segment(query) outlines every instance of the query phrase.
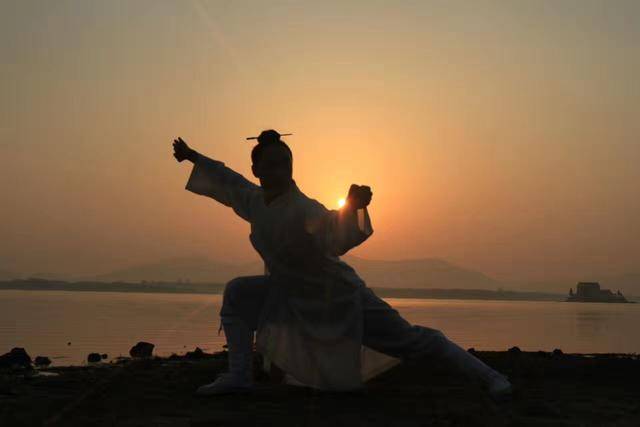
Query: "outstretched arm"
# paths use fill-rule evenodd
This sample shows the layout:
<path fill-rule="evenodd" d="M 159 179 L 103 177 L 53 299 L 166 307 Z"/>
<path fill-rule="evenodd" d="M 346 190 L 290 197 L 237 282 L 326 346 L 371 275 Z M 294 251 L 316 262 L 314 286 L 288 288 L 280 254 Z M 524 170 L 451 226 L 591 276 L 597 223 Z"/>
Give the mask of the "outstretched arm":
<path fill-rule="evenodd" d="M 221 203 L 232 208 L 243 219 L 250 221 L 252 199 L 258 195 L 257 191 L 260 187 L 249 181 L 240 174 L 225 166 L 224 163 L 207 157 L 190 148 L 182 139 L 178 138 L 173 144 L 174 150 L 174 157 L 180 162 L 187 159 L 193 163 L 192 171 L 185 188 L 194 193 L 212 198 Z"/>

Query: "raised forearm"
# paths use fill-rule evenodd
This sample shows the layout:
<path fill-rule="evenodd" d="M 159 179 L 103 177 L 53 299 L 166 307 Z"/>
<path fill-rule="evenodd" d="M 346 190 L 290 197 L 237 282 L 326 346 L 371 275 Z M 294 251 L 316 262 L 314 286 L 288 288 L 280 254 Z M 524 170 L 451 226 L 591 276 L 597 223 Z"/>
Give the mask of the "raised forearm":
<path fill-rule="evenodd" d="M 186 155 L 186 159 L 190 161 L 195 164 L 196 160 L 197 161 L 199 154 L 198 152 L 192 149 L 190 149 L 190 150 Z"/>

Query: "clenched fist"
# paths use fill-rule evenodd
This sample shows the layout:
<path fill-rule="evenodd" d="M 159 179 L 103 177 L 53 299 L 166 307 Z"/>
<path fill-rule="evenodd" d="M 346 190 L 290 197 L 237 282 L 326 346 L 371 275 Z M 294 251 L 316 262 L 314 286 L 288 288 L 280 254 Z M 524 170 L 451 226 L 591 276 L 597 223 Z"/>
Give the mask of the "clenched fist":
<path fill-rule="evenodd" d="M 178 139 L 174 139 L 173 146 L 174 151 L 173 155 L 178 160 L 176 161 L 181 162 L 186 159 L 191 160 L 189 161 L 195 162 L 197 158 L 197 152 L 189 147 L 184 140 L 180 137 Z"/>
<path fill-rule="evenodd" d="M 370 204 L 372 197 L 372 192 L 370 186 L 360 186 L 352 183 L 346 201 L 346 205 L 351 208 L 356 209 L 360 209 L 364 208 Z"/>

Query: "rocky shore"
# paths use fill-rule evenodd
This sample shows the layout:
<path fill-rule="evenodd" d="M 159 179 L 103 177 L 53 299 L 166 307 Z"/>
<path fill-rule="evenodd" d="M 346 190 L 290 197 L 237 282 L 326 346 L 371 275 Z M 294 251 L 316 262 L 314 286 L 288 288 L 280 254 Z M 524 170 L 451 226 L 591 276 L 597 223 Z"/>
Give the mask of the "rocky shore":
<path fill-rule="evenodd" d="M 636 355 L 571 355 L 560 352 L 523 352 L 516 348 L 500 352 L 473 352 L 479 357 L 509 376 L 517 389 L 513 401 L 496 405 L 479 390 L 434 361 L 426 359 L 405 362 L 369 381 L 363 391 L 355 393 L 324 393 L 279 383 L 276 376 L 270 376 L 255 368 L 257 388 L 253 394 L 202 398 L 192 395 L 197 386 L 210 381 L 221 371 L 226 370 L 226 352 L 208 354 L 198 350 L 165 358 L 150 356 L 148 345 L 137 347 L 135 357 L 74 367 L 35 367 L 21 355 L 22 364 L 3 363 L 8 358 L 0 359 L 0 426 L 227 426 L 264 425 L 295 426 L 548 426 L 640 426 L 640 358 Z M 256 368 L 261 363 L 257 354 L 254 359 Z"/>

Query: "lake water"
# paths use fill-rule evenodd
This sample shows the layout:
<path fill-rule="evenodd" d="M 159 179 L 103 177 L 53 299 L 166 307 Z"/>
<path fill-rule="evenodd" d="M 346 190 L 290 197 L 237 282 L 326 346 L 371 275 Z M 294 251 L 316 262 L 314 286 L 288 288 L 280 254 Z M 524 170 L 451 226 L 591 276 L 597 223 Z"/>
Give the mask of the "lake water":
<path fill-rule="evenodd" d="M 217 335 L 221 295 L 128 293 L 2 290 L 0 294 L 0 353 L 8 352 L 12 347 L 24 347 L 31 356 L 46 355 L 57 365 L 83 364 L 89 352 L 107 353 L 110 358 L 128 354 L 130 347 L 140 340 L 155 343 L 155 354 L 166 355 L 192 350 L 197 346 L 207 351 L 220 351 L 224 342 L 224 334 Z M 439 329 L 465 348 L 473 347 L 479 350 L 504 350 L 515 345 L 524 350 L 552 350 L 559 347 L 566 352 L 595 353 L 640 353 L 640 336 L 636 329 L 640 323 L 640 304 L 615 304 L 509 301 L 438 300 L 387 298 L 387 302 L 393 306 L 410 322 Z"/>

